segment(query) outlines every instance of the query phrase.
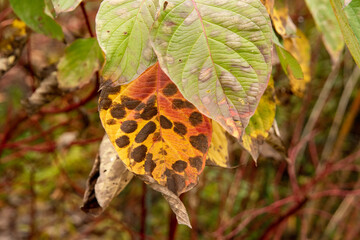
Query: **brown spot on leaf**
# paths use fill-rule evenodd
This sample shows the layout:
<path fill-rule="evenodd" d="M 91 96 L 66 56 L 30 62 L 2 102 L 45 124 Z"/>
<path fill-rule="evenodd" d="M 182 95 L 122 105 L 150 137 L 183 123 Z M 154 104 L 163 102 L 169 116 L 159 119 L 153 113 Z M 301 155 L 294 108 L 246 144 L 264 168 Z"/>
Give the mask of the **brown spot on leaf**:
<path fill-rule="evenodd" d="M 138 162 L 142 162 L 145 158 L 147 150 L 147 147 L 145 145 L 141 145 L 137 147 L 131 152 L 131 158 L 135 160 L 134 161 Z"/>
<path fill-rule="evenodd" d="M 148 137 L 151 134 L 155 132 L 156 128 L 156 124 L 152 121 L 150 121 L 143 127 L 137 135 L 135 139 L 135 142 L 140 143 L 144 142 Z"/>
<path fill-rule="evenodd" d="M 145 108 L 146 105 L 142 102 L 135 108 L 135 111 L 140 111 Z"/>
<path fill-rule="evenodd" d="M 107 110 L 109 109 L 112 103 L 112 100 L 107 97 L 103 98 L 100 98 L 99 105 L 99 112 L 102 109 Z"/>
<path fill-rule="evenodd" d="M 168 97 L 172 96 L 178 92 L 178 90 L 175 84 L 174 83 L 170 83 L 168 84 L 167 84 L 165 88 L 162 90 L 164 91 L 162 91 L 164 95 Z"/>
<path fill-rule="evenodd" d="M 160 141 L 161 137 L 160 132 L 155 132 L 153 136 L 153 141 L 154 143 Z"/>
<path fill-rule="evenodd" d="M 149 120 L 153 118 L 158 113 L 157 108 L 156 106 L 155 108 L 155 102 L 156 98 L 154 94 L 153 96 L 151 96 L 147 102 L 145 107 L 140 115 L 141 118 L 145 120 Z"/>
<path fill-rule="evenodd" d="M 202 168 L 202 158 L 199 156 L 193 158 L 191 157 L 189 158 L 190 166 L 196 168 L 198 172 L 200 172 Z"/>
<path fill-rule="evenodd" d="M 161 115 L 160 118 L 160 126 L 165 129 L 171 129 L 173 125 L 171 121 L 167 118 L 165 116 Z"/>
<path fill-rule="evenodd" d="M 134 110 L 141 102 L 141 101 L 134 99 L 131 98 L 126 96 L 122 96 L 121 99 L 122 104 L 128 109 L 130 110 Z"/>
<path fill-rule="evenodd" d="M 100 97 L 103 98 L 108 98 L 109 95 L 111 95 L 119 93 L 121 89 L 121 86 L 112 86 L 112 84 L 113 84 L 111 80 L 106 80 L 102 85 L 103 87 L 101 91 Z"/>
<path fill-rule="evenodd" d="M 153 108 L 145 108 L 143 112 L 140 115 L 141 118 L 145 120 L 149 120 L 153 118 L 156 114 L 157 116 L 157 108 L 155 107 L 151 107 Z"/>
<path fill-rule="evenodd" d="M 126 113 L 124 106 L 120 104 L 115 104 L 110 111 L 112 117 L 114 118 L 121 119 L 125 117 Z"/>
<path fill-rule="evenodd" d="M 156 166 L 156 164 L 153 160 L 153 154 L 149 153 L 147 155 L 146 153 L 146 158 L 144 166 L 145 167 L 145 171 L 151 173 L 152 173 Z"/>
<path fill-rule="evenodd" d="M 201 113 L 197 112 L 193 112 L 193 114 L 192 112 L 189 118 L 189 120 L 192 126 L 196 126 L 202 123 L 203 122 L 203 118 Z"/>
<path fill-rule="evenodd" d="M 165 149 L 161 148 L 158 154 L 163 155 L 167 155 L 167 151 Z"/>
<path fill-rule="evenodd" d="M 177 174 L 173 173 L 171 175 L 171 173 L 167 175 L 167 186 L 169 190 L 178 195 L 179 192 L 184 189 L 185 185 L 185 181 L 183 177 Z M 166 172 L 165 174 L 167 174 Z"/>
<path fill-rule="evenodd" d="M 175 171 L 179 172 L 183 172 L 187 167 L 187 163 L 185 161 L 180 160 L 176 161 L 173 165 L 172 163 L 172 167 Z"/>
<path fill-rule="evenodd" d="M 131 133 L 135 131 L 137 129 L 138 125 L 136 121 L 132 120 L 127 120 L 122 123 L 121 127 L 120 127 L 123 132 L 127 133 Z"/>
<path fill-rule="evenodd" d="M 172 102 L 172 108 L 175 109 L 182 109 L 184 108 L 195 109 L 194 105 L 193 105 L 189 102 L 185 100 L 185 101 L 181 99 L 174 99 Z"/>
<path fill-rule="evenodd" d="M 113 125 L 117 123 L 117 121 L 113 119 L 108 119 L 106 123 L 108 125 Z"/>
<path fill-rule="evenodd" d="M 190 142 L 192 146 L 200 151 L 205 154 L 207 152 L 208 148 L 208 143 L 207 138 L 204 134 L 200 134 L 196 136 L 190 136 Z"/>
<path fill-rule="evenodd" d="M 174 132 L 182 136 L 183 136 L 187 133 L 187 129 L 185 125 L 179 122 L 174 122 Z"/>
<path fill-rule="evenodd" d="M 122 136 L 118 138 L 115 140 L 116 144 L 119 148 L 123 148 L 129 145 L 130 144 L 130 140 L 128 136 L 124 135 L 125 136 Z"/>

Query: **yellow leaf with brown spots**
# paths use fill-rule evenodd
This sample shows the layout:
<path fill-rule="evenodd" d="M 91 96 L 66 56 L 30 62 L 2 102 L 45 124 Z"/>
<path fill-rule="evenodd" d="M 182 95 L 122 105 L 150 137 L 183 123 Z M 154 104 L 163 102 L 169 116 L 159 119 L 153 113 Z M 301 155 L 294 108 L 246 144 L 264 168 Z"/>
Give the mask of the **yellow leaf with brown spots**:
<path fill-rule="evenodd" d="M 296 34 L 296 30 L 297 28 L 295 24 L 293 22 L 288 13 L 288 9 L 286 4 L 281 1 L 276 1 L 275 5 L 270 14 L 273 24 L 277 33 L 281 35 L 281 36 L 285 38 L 290 37 Z"/>
<path fill-rule="evenodd" d="M 226 168 L 230 167 L 229 161 L 228 142 L 225 129 L 215 121 L 213 119 L 212 124 L 212 130 L 213 128 L 211 144 L 208 152 L 206 164 L 208 166 L 217 166 Z"/>
<path fill-rule="evenodd" d="M 197 184 L 199 174 L 204 170 L 206 156 L 211 140 L 212 129 L 210 120 L 199 112 L 196 108 L 181 95 L 176 86 L 167 76 L 157 63 L 145 71 L 141 76 L 129 84 L 122 86 L 112 86 L 111 81 L 104 85 L 99 99 L 100 117 L 103 125 L 109 137 L 120 157 L 130 171 L 138 175 L 144 175 L 152 178 L 158 183 L 178 195 L 189 190 Z"/>
<path fill-rule="evenodd" d="M 286 2 L 282 0 L 276 1 L 272 13 L 270 14 L 274 26 L 277 33 L 281 35 L 284 40 L 283 44 L 285 49 L 297 60 L 300 65 L 301 69 L 303 73 L 303 78 L 299 78 L 297 73 L 291 68 L 287 69 L 286 73 L 289 78 L 291 87 L 293 93 L 299 97 L 302 97 L 304 92 L 306 88 L 307 83 L 311 81 L 310 64 L 311 51 L 309 42 L 305 35 L 299 30 L 293 22 L 288 13 L 288 8 Z"/>
<path fill-rule="evenodd" d="M 284 38 L 284 48 L 293 55 L 300 65 L 303 72 L 304 79 L 300 79 L 296 78 L 290 70 L 288 75 L 290 79 L 291 88 L 295 95 L 302 97 L 304 92 L 306 88 L 307 83 L 309 83 L 311 79 L 311 72 L 310 68 L 311 60 L 311 50 L 309 42 L 307 38 L 302 31 L 298 29 L 296 32 L 296 36 L 289 38 Z"/>
<path fill-rule="evenodd" d="M 257 109 L 254 114 L 250 120 L 249 124 L 245 130 L 245 133 L 242 137 L 242 141 L 241 145 L 251 154 L 252 158 L 256 161 L 259 155 L 259 147 L 269 135 L 269 131 L 273 124 L 275 117 L 276 104 L 275 101 L 275 95 L 274 82 L 271 77 L 268 86 L 264 94 L 261 99 Z"/>

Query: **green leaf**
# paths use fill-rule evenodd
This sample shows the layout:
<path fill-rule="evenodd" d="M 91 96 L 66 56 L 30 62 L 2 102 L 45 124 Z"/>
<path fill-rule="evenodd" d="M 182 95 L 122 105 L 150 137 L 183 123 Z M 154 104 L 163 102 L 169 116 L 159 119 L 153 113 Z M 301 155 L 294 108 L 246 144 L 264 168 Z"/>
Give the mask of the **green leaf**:
<path fill-rule="evenodd" d="M 105 53 L 106 59 L 102 74 L 105 81 L 110 79 L 111 81 L 125 84 L 135 79 L 151 65 L 156 61 L 150 42 L 150 29 L 154 21 L 156 10 L 157 1 L 153 0 L 104 0 L 101 5 L 96 18 L 96 30 L 99 43 Z"/>
<path fill-rule="evenodd" d="M 360 1 L 351 1 L 345 8 L 345 12 L 347 16 L 351 27 L 359 43 L 360 43 Z"/>
<path fill-rule="evenodd" d="M 31 0 L 33 1 L 25 0 L 10 0 L 11 7 L 18 17 L 27 24 L 30 28 L 39 33 L 41 33 L 57 39 L 62 40 L 64 36 L 61 27 L 50 17 L 44 13 L 45 7 L 44 0 Z"/>
<path fill-rule="evenodd" d="M 167 6 L 163 5 L 158 21 L 154 24 L 152 35 L 154 48 L 162 68 L 179 88 L 182 94 L 202 112 L 222 125 L 230 134 L 239 139 L 251 116 L 254 112 L 261 96 L 266 87 L 271 71 L 271 61 L 272 39 L 270 20 L 265 8 L 258 0 L 221 1 L 215 0 L 175 0 L 166 2 Z"/>
<path fill-rule="evenodd" d="M 280 63 L 286 75 L 288 75 L 290 77 L 291 75 L 297 79 L 299 80 L 303 80 L 304 79 L 304 75 L 302 71 L 301 67 L 297 60 L 286 50 L 280 45 L 276 44 L 275 43 L 275 47 L 280 61 Z"/>
<path fill-rule="evenodd" d="M 82 0 L 52 0 L 54 7 L 55 10 L 57 14 L 64 12 L 67 12 L 72 11 L 80 4 Z"/>
<path fill-rule="evenodd" d="M 330 0 L 330 2 L 332 6 L 337 19 L 344 37 L 345 42 L 357 65 L 360 67 L 360 44 L 358 39 L 355 35 L 353 30 L 345 13 L 343 6 L 344 6 L 342 1 L 341 3 L 341 0 Z M 348 6 L 350 6 L 351 2 Z"/>
<path fill-rule="evenodd" d="M 95 38 L 90 38 L 86 39 L 79 39 L 75 41 L 69 46 L 65 49 L 65 55 L 60 61 L 58 65 L 58 77 L 59 87 L 64 89 L 73 88 L 80 86 L 88 82 L 91 78 L 93 74 L 101 68 L 103 60 L 102 52 Z"/>
<path fill-rule="evenodd" d="M 323 36 L 323 41 L 325 46 L 331 57 L 333 62 L 336 63 L 344 47 L 344 42 L 340 28 L 337 22 L 336 16 L 334 15 L 330 4 L 328 0 L 316 0 L 318 1 L 310 0 L 306 0 L 306 3 L 315 21 L 317 27 Z"/>
<path fill-rule="evenodd" d="M 261 99 L 258 107 L 254 115 L 250 119 L 250 121 L 245 131 L 245 133 L 242 137 L 242 145 L 251 155 L 256 162 L 259 155 L 259 147 L 269 135 L 269 130 L 270 130 L 275 119 L 276 106 L 275 99 L 275 95 L 274 82 L 272 78 L 271 79 L 268 86 L 264 94 Z"/>

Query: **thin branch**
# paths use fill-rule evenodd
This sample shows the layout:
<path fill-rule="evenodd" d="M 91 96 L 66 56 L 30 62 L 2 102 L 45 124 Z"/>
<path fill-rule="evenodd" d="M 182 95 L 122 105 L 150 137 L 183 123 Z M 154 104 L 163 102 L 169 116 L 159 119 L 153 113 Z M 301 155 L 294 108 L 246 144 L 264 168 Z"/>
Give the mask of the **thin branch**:
<path fill-rule="evenodd" d="M 87 28 L 89 33 L 91 37 L 95 37 L 95 35 L 93 33 L 90 23 L 88 15 L 85 8 L 85 3 L 83 2 L 81 2 L 80 5 L 82 12 L 83 13 Z"/>

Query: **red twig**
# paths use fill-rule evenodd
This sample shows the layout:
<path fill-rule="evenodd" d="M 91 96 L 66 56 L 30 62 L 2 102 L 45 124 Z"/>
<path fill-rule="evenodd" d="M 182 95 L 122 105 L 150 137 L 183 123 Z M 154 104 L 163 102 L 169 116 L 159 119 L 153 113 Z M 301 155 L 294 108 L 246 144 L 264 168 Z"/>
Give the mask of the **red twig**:
<path fill-rule="evenodd" d="M 88 30 L 91 37 L 94 37 L 95 36 L 92 31 L 88 15 L 85 8 L 85 3 L 83 2 L 81 2 L 80 5 L 82 12 L 84 16 L 87 27 Z"/>
<path fill-rule="evenodd" d="M 140 238 L 141 240 L 145 240 L 146 238 L 146 224 L 147 210 L 146 203 L 147 187 L 145 183 L 143 181 L 142 187 L 143 191 L 141 201 L 141 214 L 140 231 Z"/>
<path fill-rule="evenodd" d="M 290 209 L 289 209 L 287 213 L 286 213 L 277 220 L 266 229 L 264 233 L 259 239 L 261 240 L 265 240 L 270 239 L 272 233 L 285 222 L 289 217 L 293 215 L 301 209 L 307 201 L 309 199 L 305 198 L 299 202 L 294 206 Z"/>
<path fill-rule="evenodd" d="M 29 185 L 30 189 L 30 198 L 31 196 L 30 204 L 30 228 L 29 239 L 36 239 L 37 232 L 36 227 L 36 211 L 37 213 L 36 206 L 36 193 L 34 187 L 36 183 L 35 180 L 35 173 L 33 169 L 32 170 L 31 168 Z"/>
<path fill-rule="evenodd" d="M 11 119 L 11 114 L 7 115 L 9 116 L 5 124 L 5 128 L 4 133 L 2 136 L 2 138 L 0 144 L 0 158 L 1 156 L 6 144 L 11 138 L 15 131 L 20 125 L 20 124 L 28 118 L 27 114 L 24 112 L 20 112 L 16 117 L 12 118 Z"/>
<path fill-rule="evenodd" d="M 61 108 L 43 109 L 39 111 L 44 114 L 49 114 L 49 113 L 53 114 L 58 113 L 64 113 L 72 111 L 84 105 L 94 98 L 97 94 L 99 86 L 99 84 L 97 80 L 96 83 L 93 89 L 88 96 L 76 103 L 70 105 L 64 108 Z"/>
<path fill-rule="evenodd" d="M 174 240 L 175 238 L 177 227 L 177 222 L 175 214 L 171 211 L 170 210 L 169 219 L 169 224 L 168 239 L 170 240 Z"/>

